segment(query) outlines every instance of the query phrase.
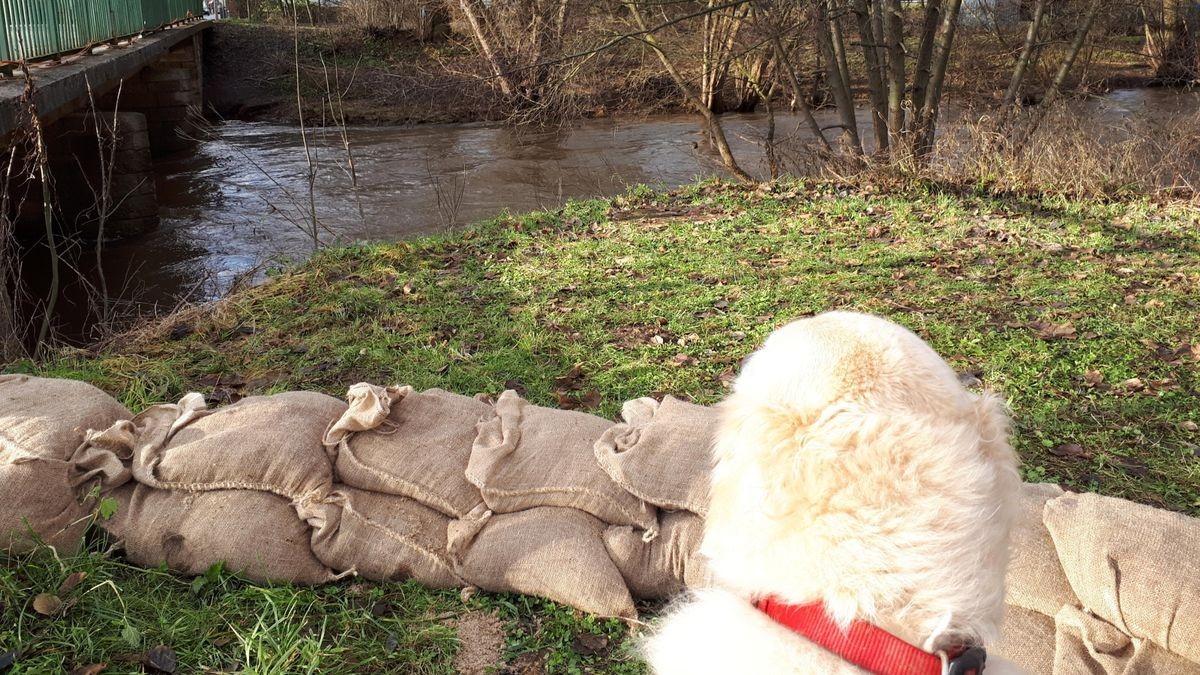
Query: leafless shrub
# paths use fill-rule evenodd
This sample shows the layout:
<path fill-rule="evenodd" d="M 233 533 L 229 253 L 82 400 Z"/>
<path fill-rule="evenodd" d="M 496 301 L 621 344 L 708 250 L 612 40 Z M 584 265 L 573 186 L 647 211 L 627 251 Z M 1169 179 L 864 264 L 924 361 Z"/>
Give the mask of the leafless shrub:
<path fill-rule="evenodd" d="M 467 183 L 465 166 L 461 171 L 440 174 L 436 173 L 432 167 L 427 166 L 426 171 L 435 194 L 437 209 L 442 226 L 448 229 L 456 227 L 460 224 L 459 216 Z"/>
<path fill-rule="evenodd" d="M 1078 103 L 1061 103 L 1047 112 L 1025 144 L 1013 133 L 1034 122 L 1030 113 L 1001 124 L 993 115 L 965 116 L 947 123 L 936 142 L 931 161 L 924 165 L 896 157 L 872 158 L 863 163 L 851 164 L 810 157 L 806 173 L 850 183 L 882 187 L 924 182 L 1004 193 L 1019 193 L 1105 200 L 1151 195 L 1197 199 L 1200 176 L 1200 112 L 1181 115 L 1161 121 L 1127 121 L 1099 122 L 1080 113 Z"/>
<path fill-rule="evenodd" d="M 1192 195 L 1200 163 L 1200 112 L 1161 120 L 1129 120 L 1105 123 L 1080 113 L 1078 104 L 1064 104 L 1051 108 L 1026 143 L 1019 143 L 1021 135 L 997 128 L 988 116 L 949 128 L 938 143 L 938 163 L 931 169 L 937 178 L 959 177 L 998 189 L 1056 194 L 1105 199 L 1136 194 L 1170 193 Z M 1035 123 L 1027 116 L 1016 123 L 1018 127 Z"/>

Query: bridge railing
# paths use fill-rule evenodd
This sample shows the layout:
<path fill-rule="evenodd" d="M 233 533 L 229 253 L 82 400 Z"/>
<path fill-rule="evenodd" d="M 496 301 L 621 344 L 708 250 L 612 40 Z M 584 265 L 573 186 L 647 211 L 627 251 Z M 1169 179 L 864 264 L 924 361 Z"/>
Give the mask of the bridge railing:
<path fill-rule="evenodd" d="M 203 0 L 0 0 L 0 60 L 9 62 L 42 58 L 70 52 L 95 44 L 151 30 L 192 17 L 203 16 Z"/>

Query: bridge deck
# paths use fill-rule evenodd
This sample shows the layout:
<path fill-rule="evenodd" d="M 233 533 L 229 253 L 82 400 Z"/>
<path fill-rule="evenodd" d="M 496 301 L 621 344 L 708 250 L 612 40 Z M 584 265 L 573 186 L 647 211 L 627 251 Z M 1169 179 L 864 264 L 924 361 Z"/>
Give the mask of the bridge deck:
<path fill-rule="evenodd" d="M 112 47 L 98 54 L 90 54 L 66 60 L 59 64 L 49 63 L 34 64 L 30 69 L 35 89 L 34 100 L 39 117 L 45 124 L 86 105 L 89 85 L 97 97 L 113 88 L 122 80 L 132 77 L 145 67 L 160 58 L 176 45 L 211 27 L 212 21 L 198 21 L 168 28 L 122 46 Z M 7 138 L 24 118 L 22 98 L 27 84 L 19 71 L 16 76 L 4 78 L 0 83 L 0 139 Z"/>

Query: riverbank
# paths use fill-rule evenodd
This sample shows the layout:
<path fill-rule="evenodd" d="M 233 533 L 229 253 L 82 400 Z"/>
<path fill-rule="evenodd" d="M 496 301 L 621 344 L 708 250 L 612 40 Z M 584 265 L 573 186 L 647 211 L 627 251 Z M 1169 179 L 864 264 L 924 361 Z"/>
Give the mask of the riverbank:
<path fill-rule="evenodd" d="M 392 125 L 460 123 L 508 120 L 512 113 L 493 86 L 491 74 L 466 36 L 453 36 L 447 41 L 421 42 L 409 31 L 348 26 L 300 26 L 298 50 L 292 26 L 224 21 L 216 23 L 205 47 L 206 101 L 217 114 L 227 119 L 296 124 L 302 111 L 307 125 Z M 626 116 L 630 117 L 690 112 L 678 90 L 656 61 L 633 42 L 603 52 L 602 63 L 580 68 L 563 85 L 556 113 L 563 120 Z M 1011 75 L 1011 48 L 987 31 L 971 30 L 961 35 L 962 56 L 953 62 L 947 77 L 948 98 L 960 107 L 995 106 Z M 1135 41 L 1090 51 L 1086 65 L 1068 84 L 1074 90 L 1096 93 L 1148 85 L 1154 78 Z M 821 84 L 820 65 L 815 62 L 799 64 L 813 105 L 832 105 Z M 1030 73 L 1029 101 L 1038 101 L 1052 71 Z M 1065 45 L 1050 44 L 1043 58 L 1052 64 Z M 685 31 L 675 38 L 687 46 L 694 35 Z M 775 109 L 786 110 L 789 102 L 780 94 Z M 856 93 L 865 101 L 865 90 Z"/>
<path fill-rule="evenodd" d="M 405 383 L 469 393 L 519 389 L 538 404 L 578 408 L 613 417 L 626 399 L 669 392 L 709 404 L 721 399 L 742 358 L 787 319 L 839 307 L 881 313 L 909 326 L 933 345 L 970 384 L 995 388 L 1010 402 L 1026 481 L 1053 481 L 1193 514 L 1200 513 L 1200 418 L 1195 407 L 1200 328 L 1194 289 L 1200 281 L 1200 215 L 1191 204 L 1138 201 L 1112 204 L 918 191 L 890 194 L 824 184 L 782 183 L 756 192 L 707 182 L 666 195 L 639 189 L 617 199 L 574 202 L 560 210 L 499 218 L 458 234 L 403 243 L 326 250 L 306 264 L 211 306 L 194 308 L 93 350 L 64 351 L 44 365 L 18 364 L 16 370 L 91 381 L 135 410 L 197 389 L 219 404 L 252 394 L 307 388 L 339 395 L 353 382 Z M 104 661 L 133 668 L 145 649 L 160 643 L 173 647 L 190 672 L 232 663 L 261 672 L 452 672 L 456 652 L 477 648 L 506 672 L 642 672 L 623 627 L 532 598 L 435 592 L 407 584 L 340 583 L 322 589 L 260 588 L 217 574 L 202 582 L 128 568 L 96 540 L 85 557 L 58 562 L 20 561 L 0 567 L 0 648 L 33 642 L 28 670 L 51 670 Z M 40 618 L 29 603 L 74 571 L 88 571 L 87 593 L 60 618 Z"/>
<path fill-rule="evenodd" d="M 463 39 L 423 44 L 407 31 L 363 28 L 347 26 L 299 27 L 300 43 L 297 51 L 292 27 L 219 21 L 206 45 L 206 98 L 210 106 L 225 119 L 298 124 L 301 110 L 307 125 L 347 124 L 373 126 L 504 121 L 510 113 L 491 84 L 487 70 L 474 52 L 463 44 Z M 570 118 L 598 118 L 616 115 L 645 115 L 682 112 L 685 108 L 670 79 L 648 66 L 645 59 L 623 60 L 620 69 L 583 73 L 571 81 Z M 338 112 L 330 111 L 331 91 Z M 297 103 L 297 76 L 300 81 L 300 107 Z"/>

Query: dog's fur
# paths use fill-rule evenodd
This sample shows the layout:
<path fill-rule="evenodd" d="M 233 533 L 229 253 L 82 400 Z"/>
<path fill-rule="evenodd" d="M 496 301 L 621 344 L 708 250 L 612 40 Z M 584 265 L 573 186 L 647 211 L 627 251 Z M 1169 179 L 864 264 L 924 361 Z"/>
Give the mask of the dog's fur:
<path fill-rule="evenodd" d="M 701 553 L 709 559 L 716 588 L 695 593 L 679 602 L 643 646 L 648 660 L 659 675 L 719 673 L 856 673 L 860 670 L 769 619 L 751 605 L 755 599 L 771 596 L 796 605 L 822 600 L 834 619 L 846 626 L 854 618 L 866 620 L 923 649 L 934 651 L 963 643 L 986 644 L 997 637 L 1002 615 L 1010 523 L 1020 481 L 1016 457 L 1008 442 L 1008 421 L 998 398 L 967 392 L 947 364 L 915 334 L 887 320 L 862 314 L 833 312 L 791 323 L 773 333 L 762 348 L 749 359 L 722 408 L 722 422 L 717 434 L 710 506 Z M 987 675 L 1018 671 L 1013 665 L 990 656 Z"/>

